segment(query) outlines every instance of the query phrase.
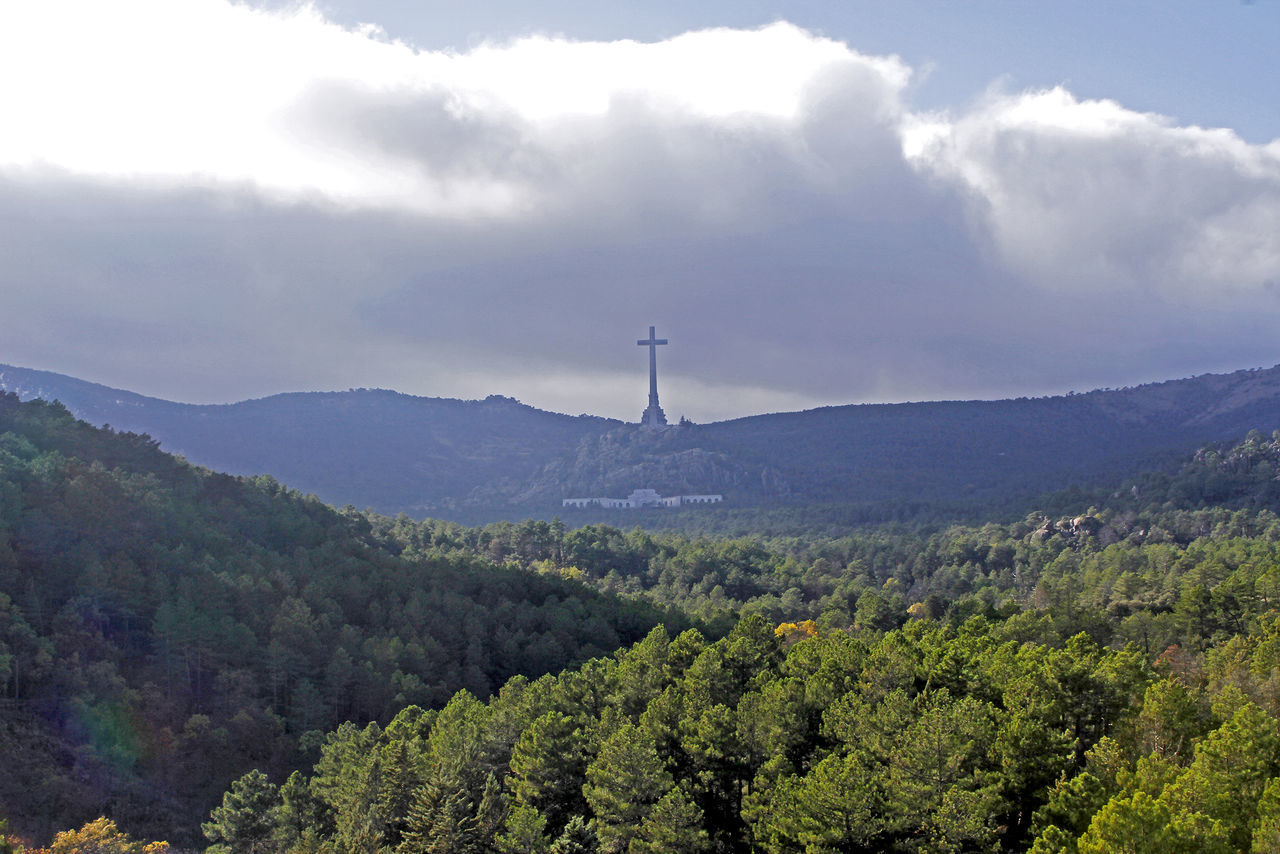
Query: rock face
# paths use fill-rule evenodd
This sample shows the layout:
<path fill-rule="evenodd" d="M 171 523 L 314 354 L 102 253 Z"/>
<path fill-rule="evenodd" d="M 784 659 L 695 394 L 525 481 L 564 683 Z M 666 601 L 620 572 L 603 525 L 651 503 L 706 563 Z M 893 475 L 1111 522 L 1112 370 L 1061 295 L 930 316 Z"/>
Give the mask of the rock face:
<path fill-rule="evenodd" d="M 1041 541 L 1046 540 L 1052 536 L 1058 534 L 1069 540 L 1078 540 L 1097 535 L 1104 525 L 1101 519 L 1094 515 L 1082 515 L 1074 518 L 1055 521 L 1046 518 L 1041 526 L 1030 535 L 1034 540 Z"/>
<path fill-rule="evenodd" d="M 701 446 L 699 428 L 695 426 L 677 426 L 660 429 L 641 429 L 628 425 L 597 436 L 583 437 L 574 454 L 550 462 L 522 489 L 508 497 L 518 503 L 534 504 L 574 497 L 622 496 L 639 487 L 652 488 L 664 495 L 713 493 L 781 497 L 789 493 L 787 481 L 767 466 L 752 465 L 725 452 Z M 490 499 L 478 490 L 473 496 L 477 500 Z"/>

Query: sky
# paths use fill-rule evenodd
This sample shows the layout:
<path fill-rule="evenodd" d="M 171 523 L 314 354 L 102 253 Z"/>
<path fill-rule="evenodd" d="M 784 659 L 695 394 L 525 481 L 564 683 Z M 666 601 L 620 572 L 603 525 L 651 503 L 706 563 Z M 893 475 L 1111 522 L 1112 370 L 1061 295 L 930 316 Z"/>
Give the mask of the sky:
<path fill-rule="evenodd" d="M 499 393 L 545 409 L 637 420 L 647 401 L 647 352 L 634 343 L 657 326 L 660 397 L 669 417 L 702 421 L 833 404 L 1056 394 L 1276 364 L 1280 308 L 1280 72 L 1280 2 L 1032 3 L 986 0 L 656 2 L 491 2 L 139 0 L 13 0 L 0 8 L 0 363 L 55 371 L 176 401 L 226 402 L 288 391 L 380 387 L 419 395 L 476 398 Z"/>

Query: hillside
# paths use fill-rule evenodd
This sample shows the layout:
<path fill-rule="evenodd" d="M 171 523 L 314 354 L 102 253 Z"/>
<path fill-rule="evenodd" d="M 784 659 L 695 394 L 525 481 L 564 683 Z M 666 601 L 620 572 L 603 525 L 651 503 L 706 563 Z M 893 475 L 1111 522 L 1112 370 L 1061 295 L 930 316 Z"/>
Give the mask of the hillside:
<path fill-rule="evenodd" d="M 215 470 L 233 474 L 267 474 L 333 504 L 349 504 L 392 512 L 447 508 L 480 486 L 512 493 L 541 469 L 547 458 L 570 454 L 582 439 L 620 425 L 604 419 L 566 416 L 538 410 L 499 395 L 476 401 L 415 397 L 387 391 L 365 389 L 328 393 L 291 393 L 225 405 L 190 405 L 147 397 L 47 372 L 0 366 L 0 388 L 23 397 L 60 401 L 79 419 L 125 431 L 147 434 L 159 440 L 163 449 Z"/>
<path fill-rule="evenodd" d="M 0 758 L 0 812 L 16 829 L 39 837 L 107 813 L 129 828 L 189 843 L 226 783 L 254 766 L 280 775 L 312 759 L 319 733 L 348 720 L 386 720 L 408 705 L 439 706 L 461 688 L 485 697 L 513 675 L 552 672 L 637 639 L 659 623 L 688 622 L 672 611 L 597 593 L 553 571 L 534 573 L 497 565 L 480 555 L 442 554 L 424 531 L 398 536 L 392 521 L 333 509 L 264 477 L 245 480 L 197 468 L 162 452 L 145 435 L 121 434 L 76 421 L 60 406 L 0 393 Z"/>
<path fill-rule="evenodd" d="M 596 582 L 668 601 L 728 604 L 748 614 L 720 641 L 656 630 L 633 647 L 536 683 L 516 679 L 487 703 L 461 693 L 437 714 L 409 708 L 389 727 L 346 725 L 330 734 L 312 771 L 278 782 L 253 773 L 235 781 L 206 827 L 207 838 L 235 849 L 300 854 L 326 843 L 336 851 L 563 852 L 977 852 L 1107 854 L 1114 852 L 1272 852 L 1280 849 L 1280 703 L 1276 661 L 1280 643 L 1280 503 L 1280 432 L 1198 452 L 1171 473 L 1149 473 L 1091 496 L 1099 506 L 1085 508 L 1076 492 L 1051 498 L 1070 514 L 1059 519 L 1034 511 L 1016 523 L 957 526 L 928 535 L 868 529 L 837 540 L 777 539 L 701 540 L 592 526 L 568 532 L 558 550 Z M 535 524 L 497 523 L 463 537 L 518 562 L 539 560 Z M 459 534 L 443 523 L 424 523 L 440 534 Z"/>
<path fill-rule="evenodd" d="M 1120 474 L 1146 469 L 1156 462 L 1184 455 L 1205 442 L 1238 439 L 1254 427 L 1269 430 L 1280 423 L 1280 371 L 1280 367 L 1063 396 L 992 401 L 961 401 L 833 407 L 802 412 L 755 416 L 704 427 L 708 449 L 732 449 L 736 455 L 767 460 L 807 500 L 831 501 L 878 500 L 997 500 L 1014 494 L 1056 489 L 1072 483 L 1110 481 Z"/>
<path fill-rule="evenodd" d="M 1190 378 L 1129 388 L 1032 399 L 840 406 L 647 431 L 605 419 L 545 412 L 501 396 L 475 401 L 415 397 L 386 391 L 295 393 L 226 405 L 198 406 L 147 398 L 50 373 L 0 366 L 0 387 L 26 397 L 56 398 L 84 420 L 151 435 L 166 449 L 205 466 L 238 474 L 266 473 L 332 503 L 474 522 L 561 513 L 560 499 L 567 496 L 622 495 L 644 485 L 665 494 L 715 492 L 726 495 L 726 507 L 822 503 L 961 502 L 985 505 L 1078 483 L 1086 485 L 1151 467 L 1210 442 L 1237 439 L 1252 428 L 1271 429 L 1280 422 L 1280 367 Z"/>
<path fill-rule="evenodd" d="M 998 605 L 1026 606 L 1048 567 L 1066 551 L 1106 554 L 1100 562 L 1118 576 L 1141 554 L 1205 548 L 1206 542 L 1244 536 L 1266 542 L 1270 551 L 1280 536 L 1280 430 L 1268 438 L 1255 430 L 1241 442 L 1206 446 L 1167 471 L 1143 473 L 1090 490 L 1073 489 L 1037 496 L 997 518 L 980 516 L 960 524 L 923 523 L 870 525 L 806 524 L 804 517 L 822 514 L 825 508 L 791 508 L 798 522 L 783 527 L 767 513 L 743 513 L 744 522 L 764 523 L 730 536 L 717 529 L 713 535 L 594 522 L 571 530 L 553 541 L 544 522 L 499 522 L 469 529 L 438 521 L 399 524 L 397 537 L 419 529 L 438 546 L 531 569 L 550 559 L 575 568 L 582 579 L 602 590 L 645 598 L 715 622 L 727 611 L 761 613 L 775 623 L 809 618 L 843 625 L 883 618 L 886 608 L 903 616 L 911 601 L 964 614 Z M 1184 573 L 1195 564 L 1188 560 L 1149 579 L 1150 598 L 1134 597 L 1132 585 L 1108 581 L 1067 618 L 1073 631 L 1088 630 L 1101 641 L 1117 637 L 1104 623 L 1140 612 L 1142 635 L 1125 635 L 1150 653 L 1180 641 L 1168 620 L 1182 595 Z M 1280 562 L 1254 555 L 1248 587 L 1258 584 L 1257 572 L 1276 577 Z M 1250 592 L 1225 610 L 1242 607 L 1258 595 Z M 1191 587 L 1205 580 L 1195 573 L 1185 580 Z M 1240 554 L 1225 558 L 1222 565 L 1239 564 Z M 1053 594 L 1073 596 L 1081 591 L 1069 589 Z M 1164 627 L 1155 632 L 1152 617 Z"/>
<path fill-rule="evenodd" d="M 0 821 L 38 839 L 105 814 L 129 832 L 191 846 L 203 810 L 205 836 L 232 851 L 522 851 L 973 850 L 1040 851 L 1183 850 L 1273 850 L 1280 833 L 1280 748 L 1276 683 L 1280 435 L 1203 449 L 1170 473 L 1150 473 L 1087 495 L 1059 495 L 1060 519 L 1033 511 L 1019 522 L 916 533 L 874 528 L 836 540 L 714 540 L 531 521 L 472 528 L 335 511 L 265 478 L 238 479 L 195 468 L 159 451 L 149 438 L 89 427 L 57 406 L 0 394 L 0 751 L 10 772 L 0 783 Z M 716 618 L 727 608 L 749 614 L 723 639 L 693 631 L 671 602 Z M 600 657 L 550 678 L 527 679 L 593 655 Z M 653 602 L 591 593 L 583 583 Z"/>

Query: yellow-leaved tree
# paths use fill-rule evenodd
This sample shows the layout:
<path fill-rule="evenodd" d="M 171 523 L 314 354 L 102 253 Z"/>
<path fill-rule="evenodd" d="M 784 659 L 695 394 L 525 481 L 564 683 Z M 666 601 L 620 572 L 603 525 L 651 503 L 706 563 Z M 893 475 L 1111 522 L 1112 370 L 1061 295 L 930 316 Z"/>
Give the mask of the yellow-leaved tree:
<path fill-rule="evenodd" d="M 151 842 L 135 841 L 119 830 L 112 820 L 102 817 L 87 823 L 77 830 L 58 832 L 49 848 L 32 850 L 29 854 L 166 854 L 170 849 L 167 842 Z"/>

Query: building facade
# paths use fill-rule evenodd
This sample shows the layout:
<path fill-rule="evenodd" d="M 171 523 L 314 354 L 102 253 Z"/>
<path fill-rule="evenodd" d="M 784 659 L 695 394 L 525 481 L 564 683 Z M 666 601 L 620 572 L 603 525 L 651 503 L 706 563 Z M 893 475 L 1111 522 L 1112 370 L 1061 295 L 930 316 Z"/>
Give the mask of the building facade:
<path fill-rule="evenodd" d="M 663 497 L 651 488 L 634 489 L 627 498 L 596 497 L 590 498 L 564 498 L 561 506 L 579 508 L 634 509 L 646 507 L 679 507 L 685 505 L 715 504 L 723 502 L 723 496 L 719 494 L 685 495 Z"/>

